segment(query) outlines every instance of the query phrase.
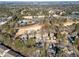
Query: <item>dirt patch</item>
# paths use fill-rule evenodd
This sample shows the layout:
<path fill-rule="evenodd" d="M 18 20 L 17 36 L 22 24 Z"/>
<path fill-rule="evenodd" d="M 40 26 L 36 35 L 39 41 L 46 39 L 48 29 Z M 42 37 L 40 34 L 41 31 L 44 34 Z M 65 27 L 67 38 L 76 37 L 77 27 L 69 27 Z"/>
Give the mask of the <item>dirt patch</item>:
<path fill-rule="evenodd" d="M 25 32 L 33 30 L 36 31 L 42 29 L 42 27 L 45 25 L 39 24 L 35 24 L 33 25 L 22 27 L 18 27 L 15 29 L 19 29 L 17 33 L 16 32 L 16 37 L 20 35 L 25 33 Z"/>

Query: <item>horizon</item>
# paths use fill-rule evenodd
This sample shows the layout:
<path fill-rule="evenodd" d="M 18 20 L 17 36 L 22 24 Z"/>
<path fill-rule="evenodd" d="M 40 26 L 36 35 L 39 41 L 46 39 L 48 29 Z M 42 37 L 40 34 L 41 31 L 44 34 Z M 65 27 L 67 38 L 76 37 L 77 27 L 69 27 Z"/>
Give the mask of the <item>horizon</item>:
<path fill-rule="evenodd" d="M 79 2 L 79 1 L 0 1 L 1 2 Z"/>
<path fill-rule="evenodd" d="M 79 1 L 79 0 L 0 0 L 0 2 L 3 1 L 10 1 L 14 2 L 12 1 L 16 2 L 14 1 L 20 2 L 18 1 L 30 2 L 47 2 L 51 1 L 52 2 L 56 2 L 67 1 Z"/>

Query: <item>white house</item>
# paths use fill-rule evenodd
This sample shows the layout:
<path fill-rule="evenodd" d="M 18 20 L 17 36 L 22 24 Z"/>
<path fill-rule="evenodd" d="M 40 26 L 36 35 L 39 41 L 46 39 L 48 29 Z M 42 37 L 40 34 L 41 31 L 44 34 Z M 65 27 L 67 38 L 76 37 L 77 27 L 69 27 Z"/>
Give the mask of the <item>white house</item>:
<path fill-rule="evenodd" d="M 0 25 L 2 25 L 8 22 L 7 18 L 5 17 L 1 17 L 0 20 Z"/>

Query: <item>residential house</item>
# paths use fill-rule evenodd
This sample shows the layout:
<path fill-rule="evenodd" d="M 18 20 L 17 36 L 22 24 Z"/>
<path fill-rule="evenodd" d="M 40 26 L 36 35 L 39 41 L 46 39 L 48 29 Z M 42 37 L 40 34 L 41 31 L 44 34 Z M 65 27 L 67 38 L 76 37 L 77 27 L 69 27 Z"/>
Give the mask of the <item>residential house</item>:
<path fill-rule="evenodd" d="M 47 52 L 49 55 L 50 56 L 57 56 L 55 55 L 59 52 L 57 51 L 60 51 L 59 47 L 57 45 L 53 44 L 49 44 L 47 51 Z"/>
<path fill-rule="evenodd" d="M 45 41 L 49 39 L 48 34 L 49 33 L 45 32 L 43 34 L 43 40 Z"/>
<path fill-rule="evenodd" d="M 1 17 L 0 20 L 0 25 L 2 25 L 6 23 L 7 23 L 7 18 L 5 17 Z"/>
<path fill-rule="evenodd" d="M 50 32 L 50 36 L 51 40 L 55 39 L 55 37 L 53 32 Z"/>
<path fill-rule="evenodd" d="M 37 30 L 36 37 L 36 42 L 38 42 L 42 40 L 42 36 L 40 32 L 38 31 Z"/>
<path fill-rule="evenodd" d="M 33 19 L 33 16 L 24 16 L 21 18 L 28 19 Z"/>
<path fill-rule="evenodd" d="M 17 22 L 19 23 L 18 24 L 22 26 L 26 25 L 29 21 L 27 20 L 21 20 Z"/>
<path fill-rule="evenodd" d="M 35 31 L 31 30 L 30 30 L 27 32 L 29 39 L 37 37 L 34 35 L 36 35 Z"/>
<path fill-rule="evenodd" d="M 24 34 L 20 36 L 20 39 L 23 40 L 27 40 L 27 36 L 28 35 Z"/>

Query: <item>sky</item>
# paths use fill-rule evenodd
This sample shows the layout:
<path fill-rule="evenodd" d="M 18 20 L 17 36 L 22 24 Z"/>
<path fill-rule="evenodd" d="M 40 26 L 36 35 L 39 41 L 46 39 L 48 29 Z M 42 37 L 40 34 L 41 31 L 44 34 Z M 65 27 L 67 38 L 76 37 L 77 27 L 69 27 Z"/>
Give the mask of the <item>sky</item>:
<path fill-rule="evenodd" d="M 79 0 L 0 0 L 1 1 L 79 1 Z"/>

